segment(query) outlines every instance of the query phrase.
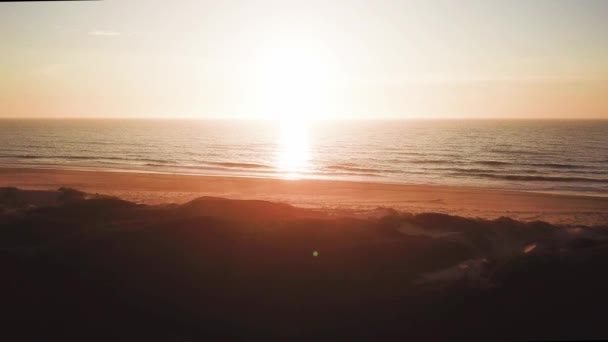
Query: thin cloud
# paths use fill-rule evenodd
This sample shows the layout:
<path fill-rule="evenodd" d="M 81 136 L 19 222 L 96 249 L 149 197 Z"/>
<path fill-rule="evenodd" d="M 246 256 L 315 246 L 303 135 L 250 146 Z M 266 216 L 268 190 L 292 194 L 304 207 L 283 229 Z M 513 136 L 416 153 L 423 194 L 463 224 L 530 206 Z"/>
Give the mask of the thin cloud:
<path fill-rule="evenodd" d="M 70 66 L 70 65 L 63 63 L 54 63 L 52 64 L 48 64 L 34 70 L 33 73 L 36 75 L 48 77 L 58 76 L 65 72 Z"/>
<path fill-rule="evenodd" d="M 117 36 L 121 35 L 121 33 L 116 31 L 100 30 L 94 30 L 89 32 L 89 35 L 98 36 Z"/>

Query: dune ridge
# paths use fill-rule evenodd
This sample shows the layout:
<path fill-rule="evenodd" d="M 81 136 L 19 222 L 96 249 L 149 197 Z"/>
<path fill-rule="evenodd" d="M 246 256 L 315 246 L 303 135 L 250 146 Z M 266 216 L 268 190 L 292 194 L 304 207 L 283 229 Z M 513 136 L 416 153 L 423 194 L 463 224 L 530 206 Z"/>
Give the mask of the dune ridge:
<path fill-rule="evenodd" d="M 300 207 L 338 210 L 346 212 L 368 211 L 380 205 L 414 213 L 434 212 L 466 217 L 494 219 L 504 216 L 527 222 L 540 220 L 555 224 L 608 225 L 608 197 L 585 196 L 498 190 L 478 187 L 465 187 L 430 185 L 410 185 L 344 181 L 298 180 L 213 176 L 118 172 L 20 168 L 0 168 L 0 186 L 17 187 L 30 190 L 46 190 L 64 187 L 76 188 L 86 192 L 115 196 L 138 203 L 153 205 L 168 203 L 181 204 L 203 196 L 222 197 L 233 199 L 248 199 L 287 203 Z"/>
<path fill-rule="evenodd" d="M 608 336 L 602 314 L 608 302 L 606 291 L 608 280 L 603 271 L 608 263 L 608 226 L 557 225 L 539 221 L 524 222 L 505 217 L 491 220 L 466 218 L 437 213 L 414 214 L 386 208 L 349 212 L 294 207 L 288 204 L 257 200 L 232 200 L 206 196 L 181 204 L 146 205 L 66 188 L 55 191 L 32 191 L 3 187 L 0 191 L 0 257 L 6 279 L 0 286 L 5 296 L 5 310 L 11 313 L 7 326 L 27 337 L 45 331 L 45 335 L 70 340 L 171 340 L 232 339 L 393 339 L 397 338 L 497 340 L 524 340 L 560 338 L 595 338 Z"/>

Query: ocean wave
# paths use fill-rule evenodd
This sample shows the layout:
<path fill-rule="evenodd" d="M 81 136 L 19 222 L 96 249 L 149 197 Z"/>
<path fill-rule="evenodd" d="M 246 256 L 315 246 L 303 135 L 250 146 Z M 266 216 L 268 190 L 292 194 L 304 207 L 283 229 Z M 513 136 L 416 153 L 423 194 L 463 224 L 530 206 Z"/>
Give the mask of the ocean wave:
<path fill-rule="evenodd" d="M 245 170 L 258 172 L 261 173 L 272 173 L 274 168 L 268 167 L 255 169 L 251 167 L 239 167 L 223 166 L 219 163 L 215 164 L 209 163 L 198 165 L 191 165 L 169 164 L 147 163 L 143 166 L 154 167 L 162 167 L 174 169 L 200 170 L 219 171 L 241 171 Z"/>
<path fill-rule="evenodd" d="M 264 164 L 246 163 L 224 162 L 206 162 L 206 164 L 216 165 L 221 166 L 228 168 L 237 168 L 256 169 L 271 169 L 274 167 Z"/>
<path fill-rule="evenodd" d="M 400 151 L 397 149 L 393 149 L 388 151 L 397 151 L 395 154 L 406 156 L 423 156 L 426 154 L 424 153 L 418 152 L 404 151 Z"/>
<path fill-rule="evenodd" d="M 362 172 L 334 172 L 327 174 L 329 173 L 323 172 L 309 172 L 311 173 L 306 173 L 307 175 L 316 176 L 355 176 L 372 177 L 376 178 L 377 177 L 381 177 L 381 175 L 376 173 Z"/>
<path fill-rule="evenodd" d="M 354 166 L 344 165 L 331 165 L 326 167 L 323 169 L 330 170 L 334 170 L 351 172 L 356 173 L 362 172 L 365 173 L 394 173 L 399 171 L 386 169 L 371 168 L 367 168 Z"/>
<path fill-rule="evenodd" d="M 240 164 L 238 163 L 216 163 L 214 164 L 210 163 L 203 165 L 167 165 L 161 164 L 149 163 L 144 166 L 153 167 L 169 167 L 176 170 L 208 171 L 226 172 L 240 174 L 248 172 L 253 172 L 259 175 L 273 175 L 280 176 L 286 173 L 286 171 L 266 165 L 266 167 L 256 169 L 220 166 L 223 164 Z M 303 176 L 353 176 L 376 177 L 381 177 L 381 175 L 372 171 L 365 172 L 365 169 L 361 169 L 357 171 L 347 172 L 329 172 L 317 170 L 303 170 L 295 172 Z"/>
<path fill-rule="evenodd" d="M 500 173 L 504 171 L 505 170 L 496 170 L 476 168 L 469 168 L 449 167 L 445 167 L 443 168 L 437 168 L 427 169 L 430 171 L 440 171 L 445 172 L 445 171 L 462 174 L 469 174 L 490 173 Z M 535 173 L 539 171 L 531 170 L 522 170 L 522 172 L 529 173 Z"/>
<path fill-rule="evenodd" d="M 94 156 L 60 155 L 47 156 L 43 155 L 0 155 L 0 158 L 4 158 L 29 159 L 45 159 L 68 160 L 89 160 L 98 162 L 106 160 L 121 161 L 126 162 L 127 165 L 130 162 L 135 162 L 164 163 L 164 164 L 173 163 L 173 160 L 167 160 L 144 158 L 125 158 L 109 156 L 102 157 L 98 156 Z"/>
<path fill-rule="evenodd" d="M 484 161 L 477 161 L 472 163 L 476 164 L 490 166 L 506 166 L 510 165 L 527 166 L 538 167 L 542 168 L 563 169 L 579 169 L 584 168 L 584 166 L 572 164 L 554 163 L 549 162 L 547 163 L 517 163 L 502 161 L 490 160 Z"/>
<path fill-rule="evenodd" d="M 452 164 L 459 163 L 458 161 L 454 161 L 441 159 L 419 159 L 415 160 L 412 160 L 406 161 L 407 163 L 418 164 Z"/>
<path fill-rule="evenodd" d="M 524 165 L 540 167 L 548 168 L 563 169 L 579 169 L 583 167 L 579 165 L 570 164 L 550 163 L 530 163 L 528 164 L 522 164 Z"/>
<path fill-rule="evenodd" d="M 489 152 L 496 153 L 511 155 L 546 155 L 550 154 L 551 155 L 555 153 L 541 152 L 533 151 L 517 149 L 512 149 L 514 150 L 508 149 L 503 149 L 497 148 L 499 149 L 490 149 Z"/>
<path fill-rule="evenodd" d="M 491 173 L 470 173 L 466 175 L 482 178 L 495 179 L 505 180 L 520 181 L 538 181 L 561 182 L 567 183 L 570 182 L 598 183 L 604 183 L 608 184 L 608 179 L 604 178 L 569 177 L 549 176 L 539 176 L 517 175 L 510 174 L 504 175 L 497 174 Z M 460 176 L 463 174 L 456 173 L 452 173 L 452 175 L 456 176 Z"/>
<path fill-rule="evenodd" d="M 43 157 L 28 155 L 0 155 L 0 158 L 11 158 L 28 159 L 36 159 L 43 158 Z M 47 158 L 51 158 L 49 157 L 44 157 Z"/>
<path fill-rule="evenodd" d="M 75 156 L 53 155 L 48 156 L 46 155 L 0 155 L 0 158 L 7 158 L 30 159 L 68 159 L 81 160 L 79 159 L 86 160 L 97 160 L 101 159 L 116 160 L 129 160 L 124 158 L 114 157 L 110 157 L 88 156 Z"/>
<path fill-rule="evenodd" d="M 513 164 L 509 162 L 490 160 L 485 160 L 483 161 L 477 161 L 473 163 L 476 164 L 490 166 L 498 166 L 511 165 Z"/>

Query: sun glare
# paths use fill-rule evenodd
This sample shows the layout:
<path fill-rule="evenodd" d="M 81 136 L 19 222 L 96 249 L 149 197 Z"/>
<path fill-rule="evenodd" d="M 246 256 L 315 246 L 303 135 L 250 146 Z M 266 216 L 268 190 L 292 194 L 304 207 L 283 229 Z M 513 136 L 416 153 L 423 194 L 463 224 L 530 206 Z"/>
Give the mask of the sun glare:
<path fill-rule="evenodd" d="M 299 179 L 309 168 L 310 152 L 310 148 L 308 132 L 308 125 L 306 120 L 290 119 L 285 119 L 280 122 L 280 127 L 279 148 L 277 162 L 277 166 L 286 178 L 291 179 Z"/>
<path fill-rule="evenodd" d="M 300 179 L 309 169 L 310 154 L 309 131 L 309 120 L 322 118 L 328 114 L 328 91 L 335 77 L 335 66 L 329 57 L 328 49 L 323 49 L 317 44 L 304 40 L 300 40 L 295 44 L 268 44 L 261 47 L 257 56 L 252 56 L 250 65 L 245 66 L 253 77 L 253 86 L 257 111 L 265 117 L 278 121 L 279 127 L 279 136 L 276 166 L 287 179 Z"/>
<path fill-rule="evenodd" d="M 325 50 L 310 44 L 291 46 L 275 46 L 271 48 L 263 49 L 263 53 L 257 58 L 254 66 L 256 102 L 258 103 L 258 110 L 266 117 L 279 120 L 302 120 L 314 118 L 321 118 L 328 113 L 328 90 L 333 78 L 333 69 L 327 54 Z"/>

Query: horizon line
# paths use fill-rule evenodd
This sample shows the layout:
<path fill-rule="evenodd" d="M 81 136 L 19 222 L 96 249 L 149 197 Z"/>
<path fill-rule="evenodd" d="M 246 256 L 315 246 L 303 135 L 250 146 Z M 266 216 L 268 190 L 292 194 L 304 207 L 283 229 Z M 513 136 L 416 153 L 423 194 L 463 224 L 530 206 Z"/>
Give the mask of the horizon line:
<path fill-rule="evenodd" d="M 490 121 L 499 120 L 503 121 L 507 120 L 516 121 L 572 121 L 577 120 L 600 121 L 608 121 L 608 117 L 542 117 L 538 118 L 520 117 L 432 117 L 428 118 L 416 117 L 381 117 L 377 118 L 365 117 L 342 118 L 338 117 L 332 118 L 275 118 L 253 117 L 235 117 L 231 118 L 209 117 L 134 117 L 130 116 L 118 117 L 111 116 L 81 117 L 72 116 L 58 117 L 33 116 L 19 117 L 4 117 L 0 116 L 0 120 L 164 120 L 187 121 L 269 121 L 294 120 L 317 121 L 437 121 L 441 120 L 448 121 L 467 121 L 465 120 Z"/>

